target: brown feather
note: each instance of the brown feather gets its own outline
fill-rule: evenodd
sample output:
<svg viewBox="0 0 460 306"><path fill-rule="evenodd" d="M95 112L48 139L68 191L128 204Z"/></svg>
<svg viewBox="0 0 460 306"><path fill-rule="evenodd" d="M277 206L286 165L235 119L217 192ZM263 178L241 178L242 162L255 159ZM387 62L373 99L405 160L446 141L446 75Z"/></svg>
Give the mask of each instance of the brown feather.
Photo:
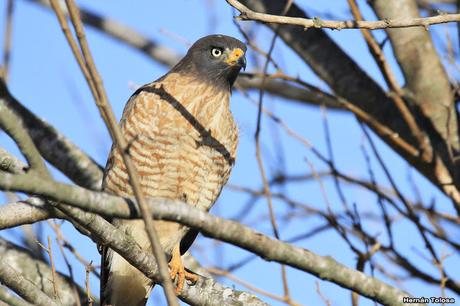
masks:
<svg viewBox="0 0 460 306"><path fill-rule="evenodd" d="M122 132L129 145L129 152L140 176L141 189L146 197L158 197L175 200L180 200L207 211L214 204L229 176L235 157L238 139L238 130L229 108L230 90L199 80L191 74L182 74L175 72L167 75L159 81L146 85L129 100L125 108L120 124ZM101 297L109 305L143 305L150 292L153 283L113 251L105 249L104 257L106 272L105 283ZM112 149L106 169L103 187L105 191L123 196L131 196L132 192L125 167L118 150ZM163 249L168 253L185 236L189 229L177 223L162 221L154 221ZM141 220L117 220L113 223L133 236L142 248L149 250L150 246ZM111 277L114 273L119 277ZM188 247L191 242L185 243Z"/></svg>

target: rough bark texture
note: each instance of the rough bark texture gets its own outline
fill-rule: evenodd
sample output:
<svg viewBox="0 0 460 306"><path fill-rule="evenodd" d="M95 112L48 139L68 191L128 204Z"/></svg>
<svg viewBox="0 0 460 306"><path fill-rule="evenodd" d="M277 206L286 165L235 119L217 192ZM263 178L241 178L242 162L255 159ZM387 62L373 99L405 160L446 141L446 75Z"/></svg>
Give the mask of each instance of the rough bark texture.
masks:
<svg viewBox="0 0 460 306"><path fill-rule="evenodd" d="M54 291L52 281L52 272L50 266L46 263L36 259L34 257L29 251L18 246L1 238L0 239L0 261L5 264L7 264L11 267L18 273L31 282L50 297L53 297ZM57 273L56 284L58 299L59 303L63 305L77 305L77 297L74 293L78 294L78 298L83 304L87 303L86 294L84 289L75 285L67 276ZM76 286L74 291L73 286Z"/></svg>
<svg viewBox="0 0 460 306"><path fill-rule="evenodd" d="M401 68L405 78L407 88L414 97L413 102L417 104L421 109L424 115L428 117L441 137L448 142L451 147L457 151L459 150L459 140L458 135L457 122L451 89L447 76L439 57L435 49L428 29L421 27L413 27L415 28L395 29L386 29L388 34L397 60ZM394 19L415 18L420 17L416 1L412 0L400 0L396 1L376 0L371 2L376 13L381 19L390 18Z"/></svg>
<svg viewBox="0 0 460 306"><path fill-rule="evenodd" d="M6 287L0 286L0 306L29 306L33 305L23 300L17 296L15 295L9 290Z"/></svg>

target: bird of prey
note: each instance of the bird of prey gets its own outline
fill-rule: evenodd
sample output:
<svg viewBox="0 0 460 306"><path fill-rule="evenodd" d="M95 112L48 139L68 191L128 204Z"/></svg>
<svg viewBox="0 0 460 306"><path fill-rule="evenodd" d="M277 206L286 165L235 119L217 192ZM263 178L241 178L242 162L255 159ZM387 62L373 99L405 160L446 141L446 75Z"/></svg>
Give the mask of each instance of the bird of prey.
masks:
<svg viewBox="0 0 460 306"><path fill-rule="evenodd" d="M200 39L192 45L185 56L166 74L157 80L141 87L133 94L126 104L120 123L122 133L128 143L129 153L136 167L144 198L152 197L179 200L206 211L214 204L229 176L234 163L238 140L238 129L230 110L229 103L232 86L240 71L246 64L245 55L246 47L240 40L224 35L210 35ZM131 265L115 252L107 248L102 248L101 305L130 306L145 305L153 285L152 281ZM159 236L161 244L165 252L172 254L170 265L171 276L176 282L176 291L180 292L185 279L196 279L197 276L184 270L180 256L189 248L198 233L177 223L164 221L154 221L154 226ZM116 195L128 197L133 195L126 169L119 152L113 144L105 170L102 190ZM112 220L113 224L133 237L142 249L152 251L142 220Z"/></svg>

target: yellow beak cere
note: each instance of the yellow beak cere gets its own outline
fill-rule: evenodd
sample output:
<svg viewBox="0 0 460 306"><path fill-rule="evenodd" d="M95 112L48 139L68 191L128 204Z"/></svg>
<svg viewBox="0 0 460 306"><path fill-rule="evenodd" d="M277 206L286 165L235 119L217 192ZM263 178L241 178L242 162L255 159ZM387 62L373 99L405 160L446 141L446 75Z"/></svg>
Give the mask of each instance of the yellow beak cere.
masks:
<svg viewBox="0 0 460 306"><path fill-rule="evenodd" d="M225 62L230 65L235 65L239 59L240 57L244 55L244 51L243 50L239 48L232 49L229 53Z"/></svg>

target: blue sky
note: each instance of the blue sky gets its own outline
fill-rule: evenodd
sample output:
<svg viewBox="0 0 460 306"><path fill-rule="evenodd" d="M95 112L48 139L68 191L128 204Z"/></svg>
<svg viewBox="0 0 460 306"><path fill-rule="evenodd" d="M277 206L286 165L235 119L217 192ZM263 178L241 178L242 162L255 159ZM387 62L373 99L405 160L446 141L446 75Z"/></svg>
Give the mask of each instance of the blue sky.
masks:
<svg viewBox="0 0 460 306"><path fill-rule="evenodd" d="M111 142L86 85L54 16L51 12L27 1L16 1L14 25L12 58L9 83L11 92L32 111L52 124L78 145L99 163L104 166ZM232 21L233 10L223 1L211 0L204 1L180 0L158 2L148 1L88 1L77 1L83 7L126 24L183 55L188 46L184 41L193 42L204 35L222 33L242 39ZM154 62L135 50L87 27L88 40L114 110L119 119L125 103L136 86L152 81L167 72L166 68ZM284 131L263 117L262 144L265 165L270 176L283 169L290 174L305 174L311 172L306 159L313 163L317 171L328 169L318 161L305 146L288 136ZM232 98L232 109L241 131L237 162L230 180L231 184L260 189L261 181L255 157L254 136L257 111L256 106L236 91ZM361 145L366 142L355 118L348 114L327 110L327 116L337 166L343 173L362 178L368 178ZM326 146L322 115L319 108L301 105L266 95L264 105L274 112L291 128L310 141L318 149L326 155ZM426 180L413 170L384 144L374 137L381 154L401 189L408 198L414 199L414 194L407 178L410 172L426 203L433 199L443 211L452 212L449 201ZM327 32L363 69L384 87L384 82L358 30L344 30ZM338 261L350 267L356 264L355 256L333 230L328 230L308 239L295 243L318 254L332 256ZM279 265L258 259L236 271L235 275L271 293L282 295ZM214 241L199 237L191 251L206 266L226 267L246 257L249 253L228 245L216 250ZM394 228L399 249L427 272L433 269L418 253L427 254L412 225L400 221ZM327 88L297 56L278 39L273 55L288 75L297 76L321 88ZM316 277L288 268L290 290L294 300L306 305L323 305L316 291ZM274 189L294 199L325 210L325 202L317 181L290 184L282 189ZM247 194L225 189L211 212L230 219L245 206L249 198ZM349 17L346 0L295 1L312 14L333 14L335 18L345 19ZM347 202L355 204L361 213L368 212L379 213L375 196L367 192L344 184ZM253 203L254 207L242 222L271 236L266 200L260 199ZM281 238L288 239L322 224L322 220L316 217L296 217L282 224ZM100 260L94 244L65 224L65 233L83 255L96 264ZM350 305L350 292L331 283L319 281L321 292L335 305ZM406 281L403 288L416 296L440 295L439 288L416 281ZM324 180L332 209L340 210L341 204L331 180ZM262 49L267 50L272 33L261 25L257 30L257 42ZM275 200L274 204L280 222L292 210L283 202ZM20 156L16 147L4 134L0 134L0 145ZM365 222L366 229L375 235L384 234L382 225L375 222ZM403 78L393 59L390 47L387 43L384 50L402 84ZM84 281L84 268L73 259L75 276L81 285ZM371 159L378 179L385 187L389 185L374 158ZM446 260L447 267L456 267L460 262L459 254L454 254ZM15 229L0 233L4 237L15 240L19 231ZM363 0L359 2L367 18L375 18ZM436 33L442 35L452 25L435 27ZM92 277L91 288L94 293L98 293L98 281ZM156 289L152 301L162 300L161 290ZM61 256L57 253L58 267L66 272ZM220 280L241 290L242 287L226 279ZM255 71L254 63L249 61L247 72ZM4 4L0 8L0 21L4 20ZM54 170L55 179L68 181ZM261 297L275 306L282 303ZM257 92L251 92L251 97L257 101ZM45 225L45 236L52 233ZM390 281L377 272L376 277ZM383 34L377 32L377 37L382 40ZM0 42L4 31L0 30ZM365 273L371 273L368 266ZM367 301L362 305L373 304Z"/></svg>

